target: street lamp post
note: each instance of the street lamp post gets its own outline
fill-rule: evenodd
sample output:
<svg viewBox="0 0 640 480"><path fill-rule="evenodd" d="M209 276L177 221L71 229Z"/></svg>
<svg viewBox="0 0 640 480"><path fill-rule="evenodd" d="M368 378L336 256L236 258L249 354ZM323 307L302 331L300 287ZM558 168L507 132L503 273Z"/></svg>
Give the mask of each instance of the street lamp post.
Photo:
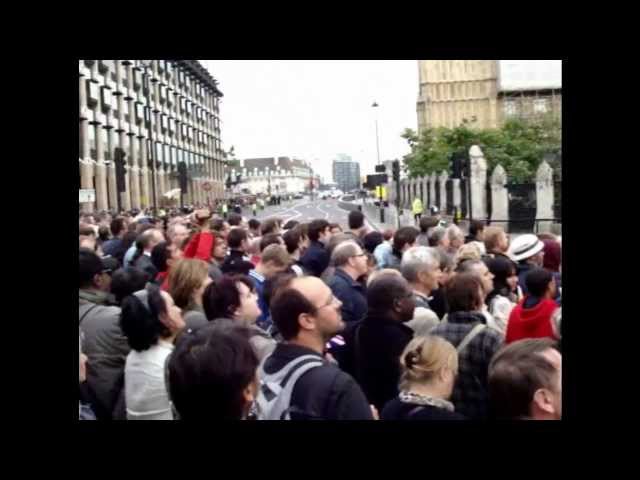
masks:
<svg viewBox="0 0 640 480"><path fill-rule="evenodd" d="M149 157L147 161L151 163L151 170L152 182L151 180L152 192L153 216L156 216L157 209L156 186L156 168L154 151L155 147L153 139L153 129L151 123L151 115L150 92L149 75L148 71L152 65L152 60L141 60L141 63L144 69L144 83L146 103L145 115L149 133L149 141L150 147L148 150Z"/></svg>
<svg viewBox="0 0 640 480"><path fill-rule="evenodd" d="M380 222L383 223L385 222L384 208L382 190L382 184L379 187L379 196L380 218ZM376 112L375 120L376 136L377 158L378 165L380 165L379 139L378 134L378 125L377 110ZM379 106L375 100L371 107L378 108Z"/></svg>

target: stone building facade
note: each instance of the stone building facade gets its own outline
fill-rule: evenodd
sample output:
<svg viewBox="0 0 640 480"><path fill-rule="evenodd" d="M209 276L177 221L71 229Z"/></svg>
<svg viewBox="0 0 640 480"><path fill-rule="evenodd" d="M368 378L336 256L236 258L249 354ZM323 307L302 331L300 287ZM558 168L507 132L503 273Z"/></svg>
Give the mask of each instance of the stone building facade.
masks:
<svg viewBox="0 0 640 480"><path fill-rule="evenodd" d="M304 160L287 157L268 157L264 158L256 158L244 159L240 161L240 168L227 168L227 176L230 174L233 181L239 174L241 182L234 188L238 191L247 190L253 194L266 194L279 195L301 193L309 191L312 183L315 190L318 186L319 182L310 165Z"/></svg>
<svg viewBox="0 0 640 480"><path fill-rule="evenodd" d="M453 128L460 125L464 118L474 122L470 125L476 128L498 128L510 117L527 118L549 112L561 119L561 88L522 88L507 90L500 88L500 66L498 60L419 60L419 91L417 103L418 129L442 127Z"/></svg>
<svg viewBox="0 0 640 480"><path fill-rule="evenodd" d="M150 149L154 148L156 198L159 206L163 194L178 187L177 165L183 160L190 176L184 202L191 204L205 204L208 200L223 197L224 156L221 146L219 104L222 94L217 87L217 82L199 62L188 60L154 60L145 66L141 60L79 60L79 169L81 189L95 189L96 201L80 205L84 211L115 209L145 208L153 205L152 164L150 160ZM121 193L119 203L116 184L115 153L118 147L126 154L125 179L126 191ZM146 118L146 106L151 108L150 123ZM211 190L207 192L203 187L204 182L209 182ZM148 79L149 91L144 88Z"/></svg>

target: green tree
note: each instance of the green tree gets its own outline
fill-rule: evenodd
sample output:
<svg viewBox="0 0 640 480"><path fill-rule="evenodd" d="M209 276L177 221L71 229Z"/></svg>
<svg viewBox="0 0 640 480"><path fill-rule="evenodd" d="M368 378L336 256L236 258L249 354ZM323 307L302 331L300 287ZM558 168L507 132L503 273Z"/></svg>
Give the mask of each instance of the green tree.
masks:
<svg viewBox="0 0 640 480"><path fill-rule="evenodd" d="M470 148L474 144L479 146L485 155L490 173L498 163L504 167L510 181L515 183L533 181L537 169L542 159L547 159L557 175L561 179L561 129L559 120L549 116L543 116L531 120L513 119L508 121L499 129L474 129L471 121L465 119L460 126L453 128L428 128L418 134L410 129L405 129L401 135L409 144L411 152L403 158L405 168L411 177L420 176L449 169L449 160L454 152L462 152L466 157Z"/></svg>

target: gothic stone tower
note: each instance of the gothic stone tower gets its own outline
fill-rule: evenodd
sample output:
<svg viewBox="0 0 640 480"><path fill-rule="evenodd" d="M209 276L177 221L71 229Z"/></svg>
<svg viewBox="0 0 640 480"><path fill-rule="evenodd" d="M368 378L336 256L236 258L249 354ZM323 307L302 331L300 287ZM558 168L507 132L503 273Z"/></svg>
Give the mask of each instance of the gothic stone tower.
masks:
<svg viewBox="0 0 640 480"><path fill-rule="evenodd" d="M498 123L497 87L498 60L419 60L419 94L417 104L418 130L430 127L455 127L461 124L463 119L476 119L472 126L478 128L495 128Z"/></svg>

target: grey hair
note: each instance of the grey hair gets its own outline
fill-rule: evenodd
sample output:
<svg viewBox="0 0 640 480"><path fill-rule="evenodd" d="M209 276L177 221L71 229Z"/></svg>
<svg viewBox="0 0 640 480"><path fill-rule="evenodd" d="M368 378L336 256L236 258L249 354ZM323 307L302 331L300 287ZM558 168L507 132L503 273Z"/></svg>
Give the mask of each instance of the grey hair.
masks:
<svg viewBox="0 0 640 480"><path fill-rule="evenodd" d="M358 251L361 249L357 243L350 240L348 240L343 242L336 246L332 253L331 260L332 264L336 267L344 266L348 263L349 259L358 254Z"/></svg>
<svg viewBox="0 0 640 480"><path fill-rule="evenodd" d="M472 272L476 265L484 264L483 260L471 259L464 259L458 263L456 269L456 273L465 273Z"/></svg>
<svg viewBox="0 0 640 480"><path fill-rule="evenodd" d="M448 237L451 241L457 238L464 238L464 234L460 228L457 225L453 224L446 228Z"/></svg>
<svg viewBox="0 0 640 480"><path fill-rule="evenodd" d="M429 238L433 245L437 245L445 236L447 231L444 227L439 227L432 228L434 229L429 233Z"/></svg>
<svg viewBox="0 0 640 480"><path fill-rule="evenodd" d="M409 249L403 254L401 265L401 271L403 276L409 283L416 283L418 280L418 274L423 271L431 271L440 268L440 256L434 248L422 246L417 246Z"/></svg>

